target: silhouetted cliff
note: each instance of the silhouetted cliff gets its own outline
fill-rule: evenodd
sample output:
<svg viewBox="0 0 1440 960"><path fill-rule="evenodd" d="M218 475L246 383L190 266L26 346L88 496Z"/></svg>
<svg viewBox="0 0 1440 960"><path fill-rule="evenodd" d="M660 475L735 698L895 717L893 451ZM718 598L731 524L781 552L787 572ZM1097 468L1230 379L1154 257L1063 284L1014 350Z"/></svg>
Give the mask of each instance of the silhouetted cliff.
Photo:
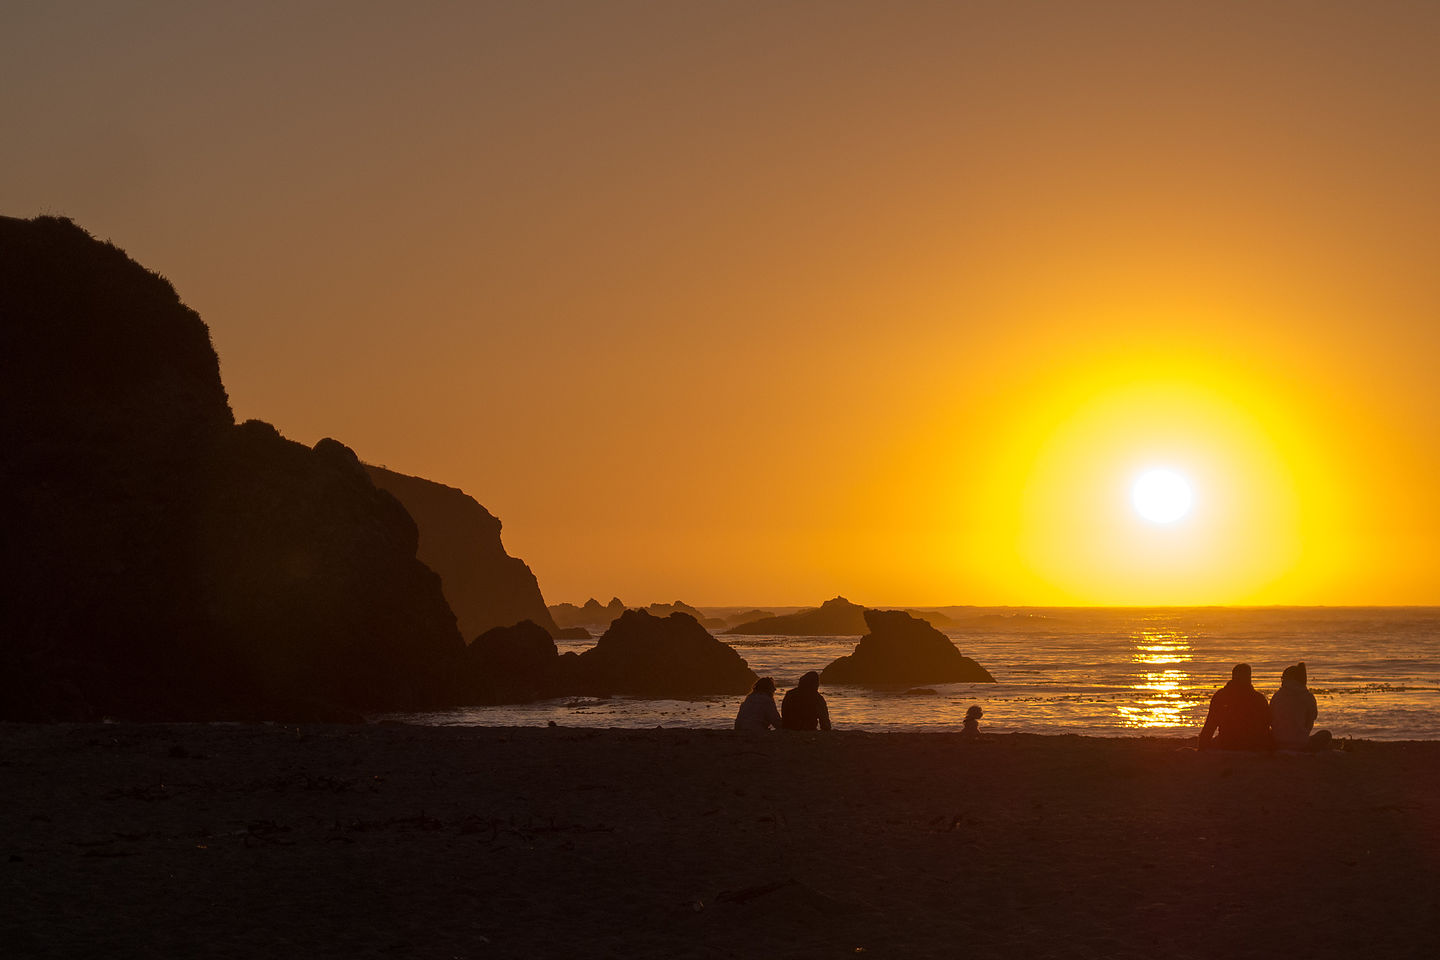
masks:
<svg viewBox="0 0 1440 960"><path fill-rule="evenodd" d="M425 479L401 474L381 467L365 465L374 484L399 499L419 528L418 558L438 574L463 636L471 639L495 627L513 625L528 619L553 636L558 630L544 601L537 579L524 561L507 555L501 540L501 521L463 491Z"/></svg>
<svg viewBox="0 0 1440 960"><path fill-rule="evenodd" d="M926 622L903 611L866 610L863 615L870 632L859 640L852 654L836 659L821 672L822 682L882 686L956 682L993 682L993 677L975 661L962 655L949 638Z"/></svg>
<svg viewBox="0 0 1440 960"><path fill-rule="evenodd" d="M16 719L295 717L348 716L357 711L434 706L453 701L461 641L435 575L416 559L416 527L395 498L375 488L348 447L324 439L312 449L286 440L264 423L234 425L207 330L166 281L67 221L48 217L25 221L0 221L0 506L5 517L0 562L0 717Z"/></svg>

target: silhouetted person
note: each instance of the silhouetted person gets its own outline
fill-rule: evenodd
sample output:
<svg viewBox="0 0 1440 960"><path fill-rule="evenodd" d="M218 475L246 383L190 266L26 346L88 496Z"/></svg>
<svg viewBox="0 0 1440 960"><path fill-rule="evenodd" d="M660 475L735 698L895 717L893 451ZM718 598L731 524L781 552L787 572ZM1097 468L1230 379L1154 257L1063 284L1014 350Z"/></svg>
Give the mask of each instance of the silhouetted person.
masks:
<svg viewBox="0 0 1440 960"><path fill-rule="evenodd" d="M966 739L980 739L979 721L983 716L983 709L977 705L973 705L968 709L962 725L961 738Z"/></svg>
<svg viewBox="0 0 1440 960"><path fill-rule="evenodd" d="M751 692L741 704L734 722L734 729L738 731L755 732L764 732L771 728L780 729L782 720L774 700L776 686L772 678L764 677L756 680Z"/></svg>
<svg viewBox="0 0 1440 960"><path fill-rule="evenodd" d="M1270 709L1265 697L1254 688L1251 681L1251 669L1249 664L1241 663L1233 667L1231 680L1212 696L1208 713L1199 738L1199 748L1203 750L1213 746L1223 750L1267 750L1273 747L1270 726Z"/></svg>
<svg viewBox="0 0 1440 960"><path fill-rule="evenodd" d="M1281 687L1272 695L1269 703L1273 736L1277 748L1289 750L1322 750L1329 745L1332 736L1328 730L1311 733L1318 711L1315 697L1307 688L1307 670L1303 661L1283 670Z"/></svg>
<svg viewBox="0 0 1440 960"><path fill-rule="evenodd" d="M831 730L831 725L826 702L818 690L820 679L819 672L809 671L800 678L796 687L787 692L782 701L782 727L787 730Z"/></svg>

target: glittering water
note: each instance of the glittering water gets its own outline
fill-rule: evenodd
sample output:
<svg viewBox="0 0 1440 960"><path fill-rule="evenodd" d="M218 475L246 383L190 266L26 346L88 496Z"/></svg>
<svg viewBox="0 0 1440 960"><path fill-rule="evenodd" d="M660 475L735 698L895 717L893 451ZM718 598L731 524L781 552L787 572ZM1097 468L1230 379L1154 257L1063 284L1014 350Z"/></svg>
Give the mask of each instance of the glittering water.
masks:
<svg viewBox="0 0 1440 960"><path fill-rule="evenodd" d="M996 678L996 684L931 684L922 691L877 691L840 684L823 687L836 726L876 731L958 729L967 707L978 703L985 709L984 728L993 732L1058 732L1091 735L1187 735L1199 730L1211 692L1227 680L1233 662L1250 662L1257 687L1268 695L1277 687L1283 667L1304 659L1319 707L1318 724L1338 736L1378 739L1440 739L1440 608L1332 608L1101 610L1027 608L959 611L948 633L962 652L983 664ZM435 724L595 726L599 727L730 726L739 696L684 701L617 698L567 699L513 706L474 708L408 718ZM851 652L857 638L725 637L759 674L774 676L782 692L801 674ZM583 650L593 642L561 642L561 650Z"/></svg>

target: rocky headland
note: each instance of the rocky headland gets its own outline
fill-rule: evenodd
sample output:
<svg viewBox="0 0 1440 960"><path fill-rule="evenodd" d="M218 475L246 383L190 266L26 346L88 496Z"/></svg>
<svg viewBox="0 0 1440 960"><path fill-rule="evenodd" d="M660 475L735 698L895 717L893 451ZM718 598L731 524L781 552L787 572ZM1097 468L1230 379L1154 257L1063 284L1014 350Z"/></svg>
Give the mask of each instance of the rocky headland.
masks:
<svg viewBox="0 0 1440 960"><path fill-rule="evenodd" d="M357 719L365 712L430 709L474 701L466 688L466 650L445 590L451 590L470 627L535 618L552 627L532 574L500 546L498 520L460 491L386 471L368 470L345 444L327 438L310 447L286 439L269 423L234 420L207 327L167 281L65 219L0 219L0 499L5 508L5 535L0 541L0 720L173 719ZM426 546L402 498L427 520ZM451 577L447 585L416 553L421 550ZM374 482L398 489L401 500Z"/></svg>
<svg viewBox="0 0 1440 960"><path fill-rule="evenodd" d="M375 485L396 497L414 520L419 530L418 558L440 576L443 589L463 636L470 640L495 627L512 625L528 619L554 636L558 629L546 606L536 577L524 561L507 554L501 539L502 522L463 490L373 465L364 467Z"/></svg>

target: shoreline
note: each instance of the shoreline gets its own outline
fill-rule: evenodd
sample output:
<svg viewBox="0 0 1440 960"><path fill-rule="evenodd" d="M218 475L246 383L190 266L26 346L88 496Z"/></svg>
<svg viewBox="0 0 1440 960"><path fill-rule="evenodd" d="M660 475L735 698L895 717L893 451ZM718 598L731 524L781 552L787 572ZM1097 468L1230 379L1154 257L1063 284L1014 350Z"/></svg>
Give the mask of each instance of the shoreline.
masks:
<svg viewBox="0 0 1440 960"><path fill-rule="evenodd" d="M1346 749L1322 755L1193 753L1182 738L1003 734L968 743L955 734L846 731L755 736L698 728L435 727L392 722L369 724L0 724L0 937L17 957L127 956L762 957L852 956L1127 957L1286 954L1328 957L1424 953L1440 896L1440 741L1346 741Z"/></svg>

